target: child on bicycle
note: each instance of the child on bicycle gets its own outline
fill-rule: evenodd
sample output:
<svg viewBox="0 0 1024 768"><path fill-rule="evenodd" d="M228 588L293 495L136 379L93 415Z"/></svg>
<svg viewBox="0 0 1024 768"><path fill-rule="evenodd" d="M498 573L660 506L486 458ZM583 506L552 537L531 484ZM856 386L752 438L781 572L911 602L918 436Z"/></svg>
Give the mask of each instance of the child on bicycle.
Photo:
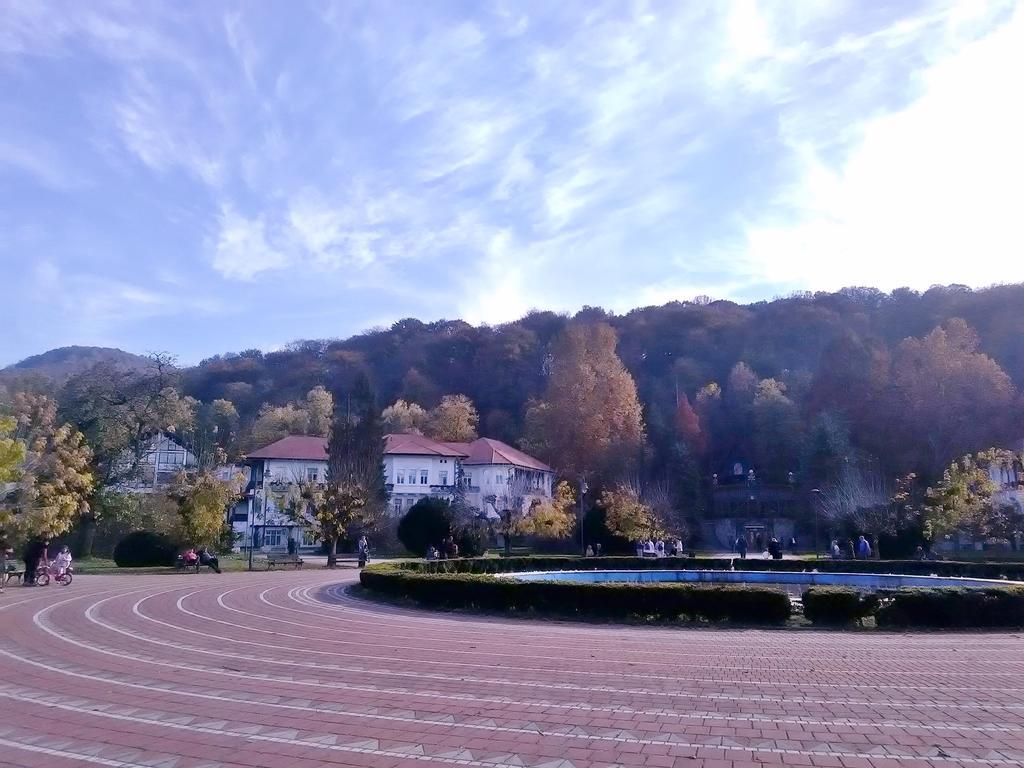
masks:
<svg viewBox="0 0 1024 768"><path fill-rule="evenodd" d="M63 577L67 570L71 566L72 560L72 556L70 552L69 547L65 544L54 560L54 567L56 570L56 575L58 578Z"/></svg>

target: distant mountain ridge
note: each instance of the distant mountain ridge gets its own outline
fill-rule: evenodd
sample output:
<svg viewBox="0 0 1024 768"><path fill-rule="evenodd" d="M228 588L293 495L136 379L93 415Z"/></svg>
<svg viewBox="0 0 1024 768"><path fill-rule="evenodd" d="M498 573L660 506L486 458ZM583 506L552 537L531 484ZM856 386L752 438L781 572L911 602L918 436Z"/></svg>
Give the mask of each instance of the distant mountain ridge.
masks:
<svg viewBox="0 0 1024 768"><path fill-rule="evenodd" d="M71 376L87 369L98 363L110 363L129 370L143 368L148 358L116 348L89 346L66 346L31 356L0 370L0 378L9 378L33 374L45 377L53 381L57 385L61 384Z"/></svg>

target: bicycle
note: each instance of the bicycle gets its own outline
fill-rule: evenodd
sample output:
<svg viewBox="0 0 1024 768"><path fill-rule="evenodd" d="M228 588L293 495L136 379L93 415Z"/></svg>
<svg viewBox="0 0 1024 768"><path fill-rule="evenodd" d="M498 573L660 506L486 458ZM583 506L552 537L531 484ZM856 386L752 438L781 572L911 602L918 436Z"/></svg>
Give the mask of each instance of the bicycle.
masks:
<svg viewBox="0 0 1024 768"><path fill-rule="evenodd" d="M73 567L69 566L61 572L54 563L44 563L39 564L36 573L36 584L39 586L47 586L52 578L62 586L67 586L71 584L73 579Z"/></svg>

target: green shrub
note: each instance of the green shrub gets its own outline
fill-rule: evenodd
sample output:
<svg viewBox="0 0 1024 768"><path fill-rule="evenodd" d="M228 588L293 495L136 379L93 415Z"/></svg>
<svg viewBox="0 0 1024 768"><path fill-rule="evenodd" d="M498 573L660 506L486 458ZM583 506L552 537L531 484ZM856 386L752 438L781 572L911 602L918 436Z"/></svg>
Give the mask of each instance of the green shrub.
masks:
<svg viewBox="0 0 1024 768"><path fill-rule="evenodd" d="M426 605L446 607L506 611L533 611L552 614L601 618L650 618L675 621L681 617L711 621L730 621L755 624L776 624L786 622L792 610L788 596L780 590L757 586L679 584L673 583L624 584L618 583L592 584L561 582L520 582L491 575L467 573L417 573L393 567L374 566L363 571L359 577L364 587L391 596L411 599Z"/></svg>
<svg viewBox="0 0 1024 768"><path fill-rule="evenodd" d="M1024 587L982 588L938 588L897 590L891 593L891 599L878 611L877 620L880 626L897 627L941 627L945 628L968 627L1024 627Z"/></svg>
<svg viewBox="0 0 1024 768"><path fill-rule="evenodd" d="M461 529L456 537L456 542L459 548L459 553L462 558L476 558L482 556L486 550L486 531L482 526L478 525L470 524Z"/></svg>
<svg viewBox="0 0 1024 768"><path fill-rule="evenodd" d="M878 595L871 593L864 594L853 588L838 586L812 586L803 593L802 600L805 617L813 623L828 625L846 625L854 623L874 614L880 605Z"/></svg>
<svg viewBox="0 0 1024 768"><path fill-rule="evenodd" d="M397 537L408 551L422 557L431 545L441 548L443 541L453 533L453 519L448 500L435 497L424 497L415 503L400 520L397 529Z"/></svg>
<svg viewBox="0 0 1024 768"><path fill-rule="evenodd" d="M162 534L150 531L135 531L122 538L114 548L113 559L118 567L134 567L167 566L174 565L177 552L174 544L169 538Z"/></svg>

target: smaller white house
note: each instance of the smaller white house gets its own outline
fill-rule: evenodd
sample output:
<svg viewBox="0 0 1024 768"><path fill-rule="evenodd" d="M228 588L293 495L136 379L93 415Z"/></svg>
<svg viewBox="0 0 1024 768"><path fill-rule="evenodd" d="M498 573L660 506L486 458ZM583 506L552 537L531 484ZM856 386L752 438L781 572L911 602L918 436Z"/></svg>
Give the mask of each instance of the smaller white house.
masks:
<svg viewBox="0 0 1024 768"><path fill-rule="evenodd" d="M179 472L196 467L197 461L196 456L172 437L164 433L159 433L148 440L137 460L132 456L125 456L121 463L121 471L130 477L118 486L118 490L130 493L150 493L166 487Z"/></svg>
<svg viewBox="0 0 1024 768"><path fill-rule="evenodd" d="M384 464L385 483L390 496L390 506L393 516L399 517L421 499L427 496L435 496L451 499L457 478L460 460L465 458L465 453L458 449L416 434L390 434L385 437Z"/></svg>

